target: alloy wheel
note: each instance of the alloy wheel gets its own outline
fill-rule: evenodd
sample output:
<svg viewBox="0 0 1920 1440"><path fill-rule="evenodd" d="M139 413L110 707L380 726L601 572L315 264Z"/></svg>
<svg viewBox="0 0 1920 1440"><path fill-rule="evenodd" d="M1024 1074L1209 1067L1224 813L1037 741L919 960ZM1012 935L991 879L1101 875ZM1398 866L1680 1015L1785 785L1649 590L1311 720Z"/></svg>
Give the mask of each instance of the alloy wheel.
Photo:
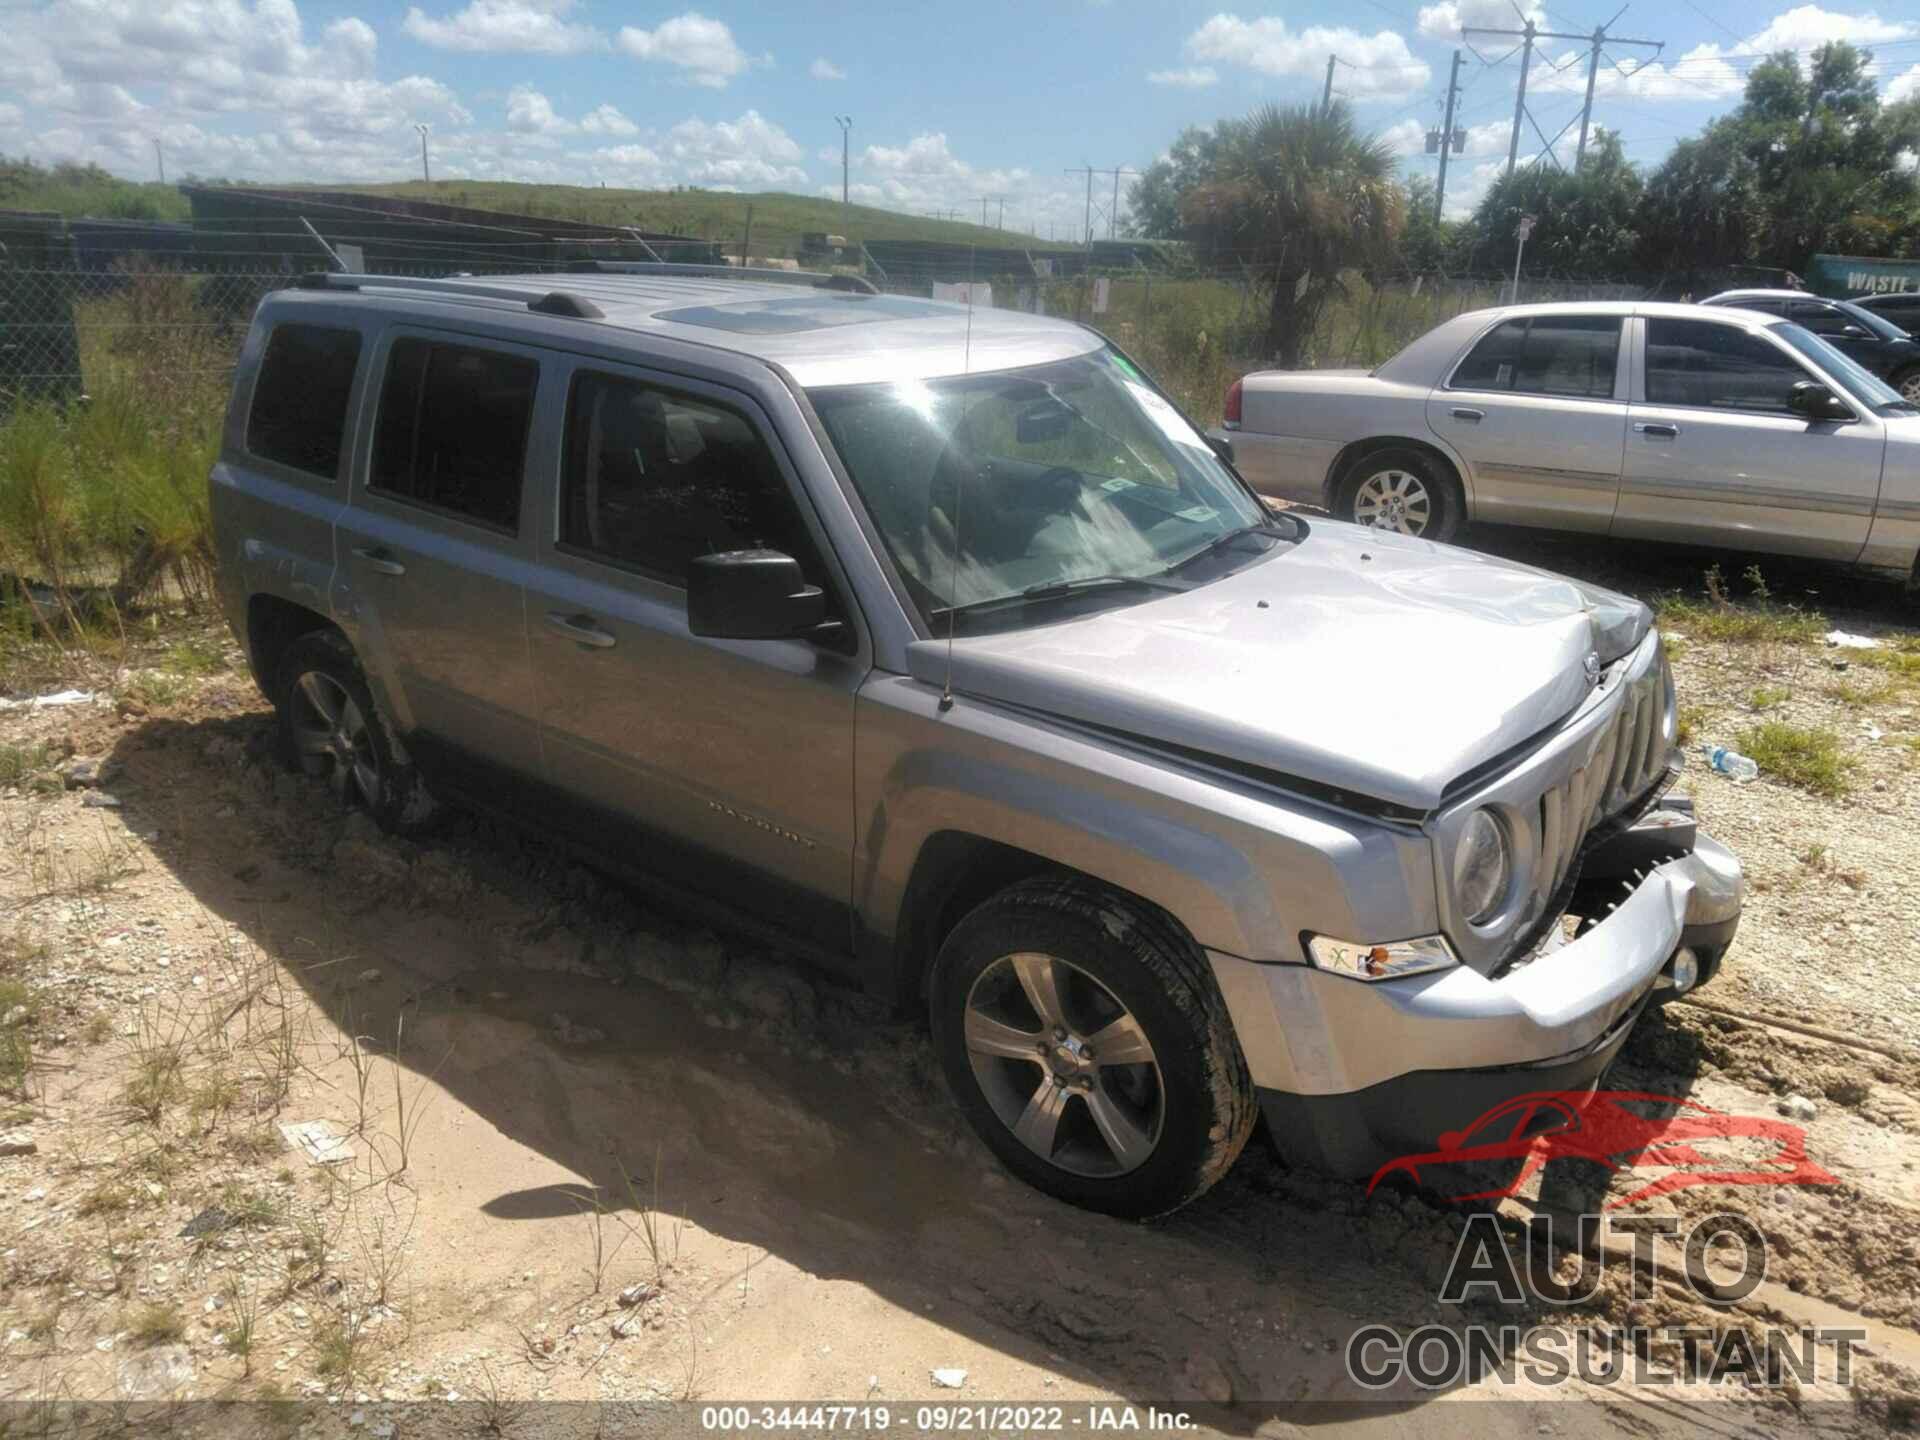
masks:
<svg viewBox="0 0 1920 1440"><path fill-rule="evenodd" d="M1920 405L1920 370L1916 370L1901 380L1898 387L1903 398L1913 404Z"/></svg>
<svg viewBox="0 0 1920 1440"><path fill-rule="evenodd" d="M1353 505L1354 519L1359 524L1414 536L1424 534L1433 518L1432 497L1424 480L1414 473L1401 469L1385 469L1368 476L1356 490Z"/></svg>
<svg viewBox="0 0 1920 1440"><path fill-rule="evenodd" d="M996 960L980 973L969 992L964 1019L964 1039L973 1073L994 1113L1030 1151L1071 1174L1092 1177L1122 1176L1144 1164L1158 1145L1165 1109L1164 1081L1152 1047L1139 1022L1103 984L1067 961L1039 953L1014 953Z"/></svg>
<svg viewBox="0 0 1920 1440"><path fill-rule="evenodd" d="M343 805L354 803L356 795L369 809L377 805L380 791L379 759L365 715L344 685L324 671L314 670L301 674L293 685L291 726L295 752L307 774L325 778Z"/></svg>

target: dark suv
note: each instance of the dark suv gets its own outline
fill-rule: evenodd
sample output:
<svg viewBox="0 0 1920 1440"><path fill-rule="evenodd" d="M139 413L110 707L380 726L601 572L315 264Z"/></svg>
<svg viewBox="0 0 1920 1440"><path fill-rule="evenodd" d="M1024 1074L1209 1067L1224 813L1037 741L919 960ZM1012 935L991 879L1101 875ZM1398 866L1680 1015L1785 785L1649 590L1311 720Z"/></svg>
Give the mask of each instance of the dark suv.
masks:
<svg viewBox="0 0 1920 1440"><path fill-rule="evenodd" d="M1886 380L1909 402L1920 403L1920 343L1893 318L1851 301L1828 299L1792 290L1746 289L1725 292L1705 299L1704 304L1755 310L1784 317L1828 341L1861 367Z"/></svg>

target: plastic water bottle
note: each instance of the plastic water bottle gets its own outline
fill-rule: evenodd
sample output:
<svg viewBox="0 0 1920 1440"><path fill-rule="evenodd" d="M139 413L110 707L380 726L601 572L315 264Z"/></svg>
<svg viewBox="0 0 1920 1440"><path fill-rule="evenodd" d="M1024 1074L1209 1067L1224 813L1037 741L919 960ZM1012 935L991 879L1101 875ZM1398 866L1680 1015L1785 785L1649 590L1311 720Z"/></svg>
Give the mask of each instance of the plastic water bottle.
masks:
<svg viewBox="0 0 1920 1440"><path fill-rule="evenodd" d="M1710 768L1740 783L1753 781L1759 775L1759 766L1754 760L1731 750L1724 746L1703 744L1700 751Z"/></svg>

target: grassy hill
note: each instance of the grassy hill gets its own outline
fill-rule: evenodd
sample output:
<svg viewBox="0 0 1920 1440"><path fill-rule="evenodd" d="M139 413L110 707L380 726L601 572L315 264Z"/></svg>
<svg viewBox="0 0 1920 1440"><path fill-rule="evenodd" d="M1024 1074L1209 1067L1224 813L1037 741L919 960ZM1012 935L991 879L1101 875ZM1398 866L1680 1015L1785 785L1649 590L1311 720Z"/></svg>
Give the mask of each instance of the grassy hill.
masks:
<svg viewBox="0 0 1920 1440"><path fill-rule="evenodd" d="M838 201L781 192L741 194L694 189L655 191L451 179L444 181L341 187L371 194L411 197L500 211L624 225L726 242L731 251L742 239L749 203L753 209L753 254L781 257L797 253L804 232L839 233L855 240L918 239L1000 246L1043 242L1017 232L904 214L863 206L842 207Z"/></svg>
<svg viewBox="0 0 1920 1440"><path fill-rule="evenodd" d="M756 256L796 255L803 232L828 232L863 241L905 239L999 246L1046 243L1023 233L860 206L845 208L831 199L778 192L741 194L695 189L656 191L450 179L427 184L417 181L380 185L329 185L312 187L391 196L407 196L498 211L624 225L724 242L734 251L743 238L749 203L753 209L753 251ZM188 202L174 186L119 179L96 167L64 165L49 168L0 156L0 208L54 211L70 217L182 220L189 218Z"/></svg>

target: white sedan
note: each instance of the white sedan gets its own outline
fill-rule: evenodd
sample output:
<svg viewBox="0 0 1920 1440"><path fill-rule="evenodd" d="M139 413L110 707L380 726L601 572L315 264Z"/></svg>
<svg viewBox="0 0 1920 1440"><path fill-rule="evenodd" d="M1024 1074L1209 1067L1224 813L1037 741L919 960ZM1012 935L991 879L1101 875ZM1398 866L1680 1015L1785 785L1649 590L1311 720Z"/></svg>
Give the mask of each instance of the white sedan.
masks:
<svg viewBox="0 0 1920 1440"><path fill-rule="evenodd" d="M1508 307L1463 314L1435 328L1372 371L1255 372L1230 387L1217 439L1230 442L1240 472L1263 494L1325 508L1341 518L1443 541L1473 520L1812 556L1915 579L1920 543L1920 409L1799 324L1761 313L1698 305L1598 302Z"/></svg>

